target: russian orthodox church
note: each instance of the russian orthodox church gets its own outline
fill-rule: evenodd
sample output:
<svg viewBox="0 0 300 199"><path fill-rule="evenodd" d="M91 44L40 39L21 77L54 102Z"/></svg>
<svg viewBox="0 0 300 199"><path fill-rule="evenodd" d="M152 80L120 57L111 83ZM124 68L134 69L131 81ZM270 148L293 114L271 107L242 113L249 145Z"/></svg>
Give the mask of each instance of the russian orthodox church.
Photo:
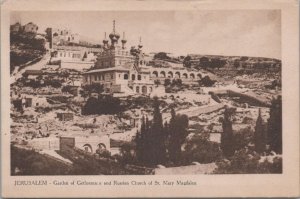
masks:
<svg viewBox="0 0 300 199"><path fill-rule="evenodd" d="M191 82L201 78L200 72L194 71L188 71L183 65L174 67L152 67L143 50L143 46L140 36L138 47L131 47L130 50L126 47L127 40L126 40L124 31L121 41L121 46L119 42L120 34L116 32L115 25L115 20L113 23L113 31L109 35L110 43L106 36L106 32L103 42L103 51L99 53L94 67L82 75L84 76L83 83L84 85L99 84L103 85L105 92L110 93L120 93L129 95L132 94L150 94L157 87L154 82L156 80L160 81L162 86L165 78L172 79L180 78L184 82Z"/></svg>
<svg viewBox="0 0 300 199"><path fill-rule="evenodd" d="M123 33L123 37L121 40L121 46L119 43L120 35L116 32L115 27L115 20L114 22L113 31L109 34L110 44L106 37L106 32L103 42L103 50L98 56L97 60L93 69L85 73L84 74L84 84L93 84L98 83L104 86L104 91L111 93L120 93L133 94L135 93L148 94L152 92L154 84L153 80L150 79L150 70L146 66L146 62L144 59L144 54L142 51L143 46L140 37L140 41L137 49L132 47L129 51L126 46L127 41L125 38L125 33Z"/></svg>

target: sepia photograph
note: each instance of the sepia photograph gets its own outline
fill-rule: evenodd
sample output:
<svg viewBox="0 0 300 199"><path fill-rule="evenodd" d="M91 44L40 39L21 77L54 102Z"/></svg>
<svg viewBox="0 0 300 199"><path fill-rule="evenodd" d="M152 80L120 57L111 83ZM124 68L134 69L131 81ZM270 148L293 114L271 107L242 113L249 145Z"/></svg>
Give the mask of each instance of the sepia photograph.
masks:
<svg viewBox="0 0 300 199"><path fill-rule="evenodd" d="M299 4L295 1L268 0L255 4L247 0L242 3L235 0L215 1L89 1L45 0L43 5L34 0L6 2L1 6L1 99L2 182L5 197L44 197L224 197L275 197L299 195L299 31L295 29L299 24Z"/></svg>
<svg viewBox="0 0 300 199"><path fill-rule="evenodd" d="M18 11L11 14L10 28L11 120L11 175L112 175L189 174L282 173L282 114L281 89L281 10L211 10L199 12L172 11L148 12L133 11L75 12L26 12ZM223 27L216 32L215 26Z"/></svg>

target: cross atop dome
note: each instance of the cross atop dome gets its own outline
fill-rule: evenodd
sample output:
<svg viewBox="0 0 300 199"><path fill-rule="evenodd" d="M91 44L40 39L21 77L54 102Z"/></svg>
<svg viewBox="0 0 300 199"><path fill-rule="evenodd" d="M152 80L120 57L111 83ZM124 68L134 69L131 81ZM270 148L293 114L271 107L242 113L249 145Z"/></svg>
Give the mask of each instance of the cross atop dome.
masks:
<svg viewBox="0 0 300 199"><path fill-rule="evenodd" d="M115 20L113 20L113 32L109 34L109 38L111 39L111 43L113 47L118 43L118 38L119 40L120 36L116 31L115 24Z"/></svg>

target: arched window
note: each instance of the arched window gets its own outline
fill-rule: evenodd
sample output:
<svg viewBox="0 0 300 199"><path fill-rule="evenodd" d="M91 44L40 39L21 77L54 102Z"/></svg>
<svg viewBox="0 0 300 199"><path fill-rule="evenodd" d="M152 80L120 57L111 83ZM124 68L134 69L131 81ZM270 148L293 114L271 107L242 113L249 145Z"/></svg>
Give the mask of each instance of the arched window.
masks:
<svg viewBox="0 0 300 199"><path fill-rule="evenodd" d="M165 78L166 76L166 75L165 71L161 71L160 73L160 77Z"/></svg>
<svg viewBox="0 0 300 199"><path fill-rule="evenodd" d="M139 87L138 85L136 88L136 93L139 93L140 92Z"/></svg>
<svg viewBox="0 0 300 199"><path fill-rule="evenodd" d="M88 152L92 153L93 151L92 150L92 146L89 144L85 144L83 147L86 152Z"/></svg>
<svg viewBox="0 0 300 199"><path fill-rule="evenodd" d="M147 87L146 86L142 86L142 92L143 94L147 94Z"/></svg>
<svg viewBox="0 0 300 199"><path fill-rule="evenodd" d="M142 59L140 62L140 65L144 64L143 63Z"/></svg>
<svg viewBox="0 0 300 199"><path fill-rule="evenodd" d="M152 72L153 77L158 77L158 72L157 71L153 71L153 74Z"/></svg>
<svg viewBox="0 0 300 199"><path fill-rule="evenodd" d="M107 149L106 148L106 145L102 143L98 144L98 149L103 150Z"/></svg>
<svg viewBox="0 0 300 199"><path fill-rule="evenodd" d="M138 80L141 80L141 75L138 75Z"/></svg>
<svg viewBox="0 0 300 199"><path fill-rule="evenodd" d="M135 80L135 74L132 74L132 75L131 79L134 80Z"/></svg>
<svg viewBox="0 0 300 199"><path fill-rule="evenodd" d="M169 71L168 74L168 78L173 78L173 72Z"/></svg>
<svg viewBox="0 0 300 199"><path fill-rule="evenodd" d="M128 74L124 74L124 79L127 80L128 80Z"/></svg>

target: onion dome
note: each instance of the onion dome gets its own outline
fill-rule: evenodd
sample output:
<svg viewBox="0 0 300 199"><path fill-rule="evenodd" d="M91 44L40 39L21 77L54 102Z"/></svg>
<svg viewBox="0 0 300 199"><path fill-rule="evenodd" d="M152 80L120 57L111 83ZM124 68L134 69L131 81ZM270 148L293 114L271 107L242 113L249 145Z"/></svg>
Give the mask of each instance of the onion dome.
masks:
<svg viewBox="0 0 300 199"><path fill-rule="evenodd" d="M113 32L109 34L109 38L110 38L112 42L117 42L120 37L120 36L115 30L115 19L113 22Z"/></svg>
<svg viewBox="0 0 300 199"><path fill-rule="evenodd" d="M105 36L103 42L103 44L108 44L109 41L106 39L106 33L105 31Z"/></svg>

